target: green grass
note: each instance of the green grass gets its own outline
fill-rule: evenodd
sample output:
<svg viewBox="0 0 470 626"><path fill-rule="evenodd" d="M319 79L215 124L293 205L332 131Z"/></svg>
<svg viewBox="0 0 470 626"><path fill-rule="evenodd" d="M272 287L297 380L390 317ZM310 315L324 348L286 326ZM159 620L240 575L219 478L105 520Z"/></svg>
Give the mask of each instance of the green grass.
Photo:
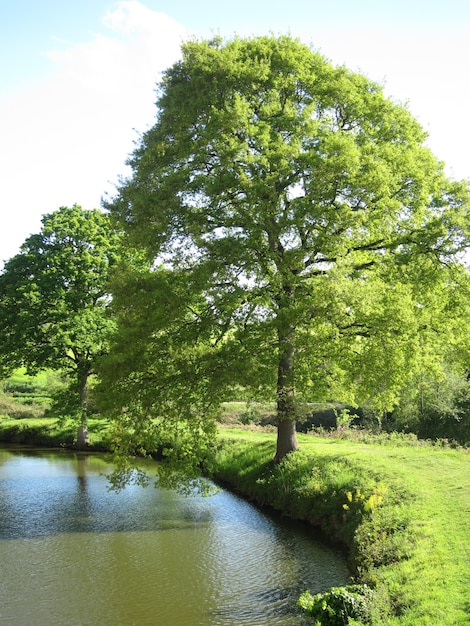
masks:
<svg viewBox="0 0 470 626"><path fill-rule="evenodd" d="M0 441L38 446L63 447L73 447L76 441L77 431L77 424L71 420L60 421L55 418L26 418L22 419L0 416ZM102 419L88 418L88 428L90 440L90 450L103 451L109 450L108 423Z"/></svg>
<svg viewBox="0 0 470 626"><path fill-rule="evenodd" d="M227 442L222 448L217 473L241 493L297 517L320 523L331 536L349 544L350 552L359 568L358 577L376 588L380 606L373 623L406 626L445 626L470 624L470 454L464 450L443 449L426 445L413 446L396 443L365 443L340 439L324 439L309 435L299 435L301 451L297 462L289 461L281 472L269 466L274 448L274 435L260 432L225 430L220 435Z"/></svg>
<svg viewBox="0 0 470 626"><path fill-rule="evenodd" d="M34 376L27 375L24 368L20 368L13 372L11 376L0 382L0 416L16 418L16 419L29 418L38 418L43 417L46 410L50 407L51 401L51 390L56 389L60 384L59 378L56 373L48 371L41 372Z"/></svg>
<svg viewBox="0 0 470 626"><path fill-rule="evenodd" d="M19 368L12 373L8 378L2 381L3 389L16 397L22 398L23 396L35 398L50 397L51 389L59 384L59 375L48 370L40 372L33 376L26 374L25 368Z"/></svg>

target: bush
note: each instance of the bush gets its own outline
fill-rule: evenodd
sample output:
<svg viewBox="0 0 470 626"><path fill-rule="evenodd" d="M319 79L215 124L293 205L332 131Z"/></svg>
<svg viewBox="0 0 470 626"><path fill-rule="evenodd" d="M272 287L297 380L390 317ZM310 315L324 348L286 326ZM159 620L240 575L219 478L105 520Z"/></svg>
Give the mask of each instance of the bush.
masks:
<svg viewBox="0 0 470 626"><path fill-rule="evenodd" d="M305 611L315 619L318 626L343 626L349 624L349 618L356 619L363 623L371 623L371 607L373 592L367 585L350 585L342 587L336 587L325 593L320 593L313 596L307 591L302 594L298 601L298 607Z"/></svg>

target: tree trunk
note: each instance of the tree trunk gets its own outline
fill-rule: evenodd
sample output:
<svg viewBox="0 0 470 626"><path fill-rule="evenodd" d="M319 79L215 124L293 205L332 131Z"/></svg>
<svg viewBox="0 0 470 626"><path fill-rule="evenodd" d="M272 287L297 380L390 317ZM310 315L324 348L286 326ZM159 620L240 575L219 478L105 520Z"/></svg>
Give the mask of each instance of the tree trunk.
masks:
<svg viewBox="0 0 470 626"><path fill-rule="evenodd" d="M82 423L79 427L77 433L77 439L76 448L80 450L86 449L89 443L89 437L88 432L87 425Z"/></svg>
<svg viewBox="0 0 470 626"><path fill-rule="evenodd" d="M277 428L277 441L276 454L274 459L275 463L279 462L288 454L299 449L296 434L296 424L295 420L287 421L279 421Z"/></svg>
<svg viewBox="0 0 470 626"><path fill-rule="evenodd" d="M296 416L294 392L294 366L295 344L295 330L293 326L288 325L287 328L280 328L278 331L278 343L279 355L277 389L277 446L274 460L277 464L290 452L295 451L299 448L296 435Z"/></svg>
<svg viewBox="0 0 470 626"><path fill-rule="evenodd" d="M76 445L77 449L82 450L86 449L89 443L89 438L87 425L88 405L88 387L87 383L90 372L88 367L80 367L79 365L77 374L81 405L81 422L77 432L77 443Z"/></svg>

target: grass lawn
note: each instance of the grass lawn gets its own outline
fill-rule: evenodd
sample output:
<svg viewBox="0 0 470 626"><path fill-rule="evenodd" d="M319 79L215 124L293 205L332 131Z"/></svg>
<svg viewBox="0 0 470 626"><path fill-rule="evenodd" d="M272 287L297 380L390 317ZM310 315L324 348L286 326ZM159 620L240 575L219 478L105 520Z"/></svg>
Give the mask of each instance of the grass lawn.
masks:
<svg viewBox="0 0 470 626"><path fill-rule="evenodd" d="M413 516L419 538L414 555L384 573L390 585L400 588L404 606L413 606L415 599L419 597L420 603L399 623L408 624L470 624L470 455L452 450L440 450L433 448L371 446L342 441L338 446L342 455L346 455L362 465L370 465L383 476L385 481L394 480L397 475L416 497L413 502ZM329 455L332 450L331 444L314 441L306 441L301 444L312 454Z"/></svg>
<svg viewBox="0 0 470 626"><path fill-rule="evenodd" d="M395 614L378 623L405 626L443 626L470 624L470 454L468 450L458 450L425 445L406 446L406 442L363 443L347 439L323 438L310 435L299 435L300 450L311 459L312 465L328 463L332 466L340 459L357 472L358 476L375 475L386 485L391 485L395 491L405 489L410 497L402 502L404 517L408 517L416 541L406 558L377 567L374 573L378 586L387 590L393 600ZM260 449L258 456L265 459L267 454L274 454L274 434L236 430L223 430L221 436L232 443L246 441L251 447Z"/></svg>

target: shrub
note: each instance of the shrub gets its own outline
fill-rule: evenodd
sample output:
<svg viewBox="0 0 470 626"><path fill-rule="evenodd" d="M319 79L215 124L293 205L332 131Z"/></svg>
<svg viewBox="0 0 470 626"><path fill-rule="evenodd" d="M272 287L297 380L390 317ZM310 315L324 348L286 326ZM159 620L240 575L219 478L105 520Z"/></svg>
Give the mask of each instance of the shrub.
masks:
<svg viewBox="0 0 470 626"><path fill-rule="evenodd" d="M373 595L373 591L366 585L349 585L342 587L336 587L327 592L314 595L307 591L302 594L298 601L298 607L305 611L315 619L318 626L343 626L349 624L349 618L356 619L363 623L371 623L371 603Z"/></svg>

